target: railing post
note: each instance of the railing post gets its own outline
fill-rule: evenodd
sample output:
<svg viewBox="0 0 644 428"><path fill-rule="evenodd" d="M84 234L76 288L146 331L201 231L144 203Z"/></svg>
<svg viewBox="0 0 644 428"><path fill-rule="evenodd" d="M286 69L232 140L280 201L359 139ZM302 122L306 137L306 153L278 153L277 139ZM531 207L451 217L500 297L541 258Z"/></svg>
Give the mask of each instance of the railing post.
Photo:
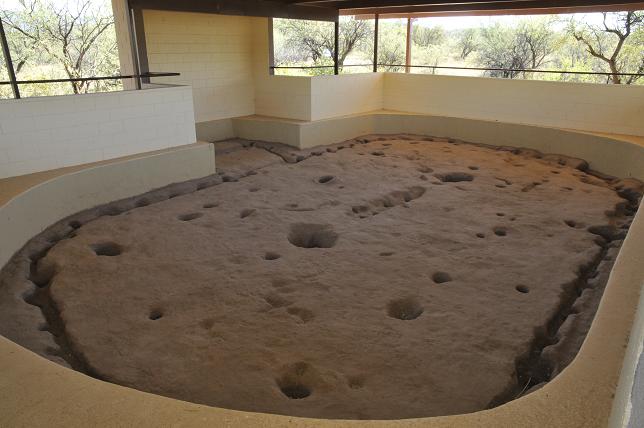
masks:
<svg viewBox="0 0 644 428"><path fill-rule="evenodd" d="M134 79L136 88L138 90L142 89L142 83L140 77L141 71L139 65L139 55L134 28L134 11L131 7L128 10L128 31L130 32L130 36L131 50L133 58L134 73L137 77Z"/></svg>
<svg viewBox="0 0 644 428"><path fill-rule="evenodd" d="M378 50L379 28L379 14L375 14L374 27L374 50L373 67L373 71L374 73L378 72Z"/></svg>
<svg viewBox="0 0 644 428"><path fill-rule="evenodd" d="M5 62L8 72L14 96L16 99L20 99L20 94L14 69L6 36L2 22L0 18L0 41L2 45L2 49L4 54Z"/></svg>
<svg viewBox="0 0 644 428"><path fill-rule="evenodd" d="M143 13L142 9L136 8L132 9L132 20L134 28L133 29L135 38L135 42L137 50L137 54L139 74L144 74L149 73L149 68L145 33L144 24ZM141 85L144 83L150 83L149 76L140 78Z"/></svg>
<svg viewBox="0 0 644 428"><path fill-rule="evenodd" d="M131 25L130 20L130 9L128 0L111 0L114 19L114 28L115 28L120 70L120 75L131 75L136 74L135 65L136 57L133 50ZM137 89L137 85L138 79L121 79L123 90L128 90Z"/></svg>
<svg viewBox="0 0 644 428"><path fill-rule="evenodd" d="M335 23L335 25L334 32L335 30L334 39L334 74L337 75L339 74L339 17L338 19Z"/></svg>
<svg viewBox="0 0 644 428"><path fill-rule="evenodd" d="M412 25L413 21L410 15L407 20L406 51L405 73L410 73L411 68L412 42Z"/></svg>
<svg viewBox="0 0 644 428"><path fill-rule="evenodd" d="M273 18L268 18L268 57L269 71L269 75L274 75L275 73L274 67L275 63L274 52L274 23Z"/></svg>

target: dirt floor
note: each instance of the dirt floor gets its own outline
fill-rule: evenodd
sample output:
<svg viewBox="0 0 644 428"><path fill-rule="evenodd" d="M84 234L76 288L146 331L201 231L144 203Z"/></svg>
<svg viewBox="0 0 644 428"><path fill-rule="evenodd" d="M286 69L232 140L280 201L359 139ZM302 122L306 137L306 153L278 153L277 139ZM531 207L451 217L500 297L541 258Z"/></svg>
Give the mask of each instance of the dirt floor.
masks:
<svg viewBox="0 0 644 428"><path fill-rule="evenodd" d="M173 186L88 211L61 222L30 242L0 274L0 333L49 358L110 382L188 401L241 410L323 418L394 419L474 412L506 402L543 385L574 359L592 320L612 265L642 191L639 181L615 179L588 172L585 161L522 149L485 147L446 139L411 136L373 136L303 153L279 145L236 140L217 144L218 175Z"/></svg>

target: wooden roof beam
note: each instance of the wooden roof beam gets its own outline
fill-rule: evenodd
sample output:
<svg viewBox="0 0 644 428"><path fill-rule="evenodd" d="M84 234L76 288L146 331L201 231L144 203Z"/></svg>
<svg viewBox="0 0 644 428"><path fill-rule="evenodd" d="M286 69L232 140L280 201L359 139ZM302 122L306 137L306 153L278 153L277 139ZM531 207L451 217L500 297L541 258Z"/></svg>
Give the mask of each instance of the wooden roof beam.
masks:
<svg viewBox="0 0 644 428"><path fill-rule="evenodd" d="M380 14L380 19L389 19L402 18L400 19L415 18L448 17L469 16L486 16L509 15L544 15L563 14L582 13L605 12L614 12L644 9L644 3L629 3L627 4L619 4L608 6L569 7L553 8L533 8L506 10L508 9L490 10L450 11L403 13L394 13ZM363 14L355 15L356 19L360 19L365 20L374 19L374 14L361 13ZM341 10L340 15L354 15L353 10Z"/></svg>
<svg viewBox="0 0 644 428"><path fill-rule="evenodd" d="M576 9L583 12L629 10L643 9L643 2L624 2L618 3L605 0L565 0L561 1L551 0L524 0L520 1L495 1L470 3L466 2L447 4L437 4L427 5L353 8L343 9L341 15L365 15L378 13L382 16L396 14L403 16L425 13L431 14L444 13L449 13L453 16L469 14L498 14L494 12L499 10L503 14L526 14L527 10L541 11L549 10L553 13L573 13ZM568 12L557 12L564 9Z"/></svg>
<svg viewBox="0 0 644 428"><path fill-rule="evenodd" d="M206 13L229 15L283 18L328 21L337 21L339 12L337 8L314 5L300 5L283 1L270 0L171 0L129 0L130 7L136 9L143 9Z"/></svg>

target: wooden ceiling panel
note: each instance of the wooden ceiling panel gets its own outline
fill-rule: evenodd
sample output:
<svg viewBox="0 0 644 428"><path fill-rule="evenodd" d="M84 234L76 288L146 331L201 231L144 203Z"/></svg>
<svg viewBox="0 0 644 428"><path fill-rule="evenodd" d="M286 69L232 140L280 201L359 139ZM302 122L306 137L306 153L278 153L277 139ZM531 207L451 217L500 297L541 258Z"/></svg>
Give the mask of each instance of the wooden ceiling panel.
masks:
<svg viewBox="0 0 644 428"><path fill-rule="evenodd" d="M446 16L461 15L549 13L563 13L626 10L643 9L644 5L642 1L635 2L603 0L129 0L130 6L139 9L151 9L253 16L336 21L339 15L371 15L376 14L398 16L407 16L411 14L418 14Z"/></svg>

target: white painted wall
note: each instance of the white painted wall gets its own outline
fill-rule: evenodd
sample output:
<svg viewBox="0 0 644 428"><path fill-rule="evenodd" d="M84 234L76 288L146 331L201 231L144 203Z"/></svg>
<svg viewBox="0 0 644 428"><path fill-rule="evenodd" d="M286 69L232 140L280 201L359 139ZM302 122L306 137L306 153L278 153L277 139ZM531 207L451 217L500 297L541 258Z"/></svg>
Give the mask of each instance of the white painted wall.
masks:
<svg viewBox="0 0 644 428"><path fill-rule="evenodd" d="M608 424L608 428L634 428L644 426L644 406L642 406L642 398L644 394L644 288L641 293L635 318L631 331L620 376L620 380L616 390L610 419ZM632 226L629 232L629 240L631 235ZM639 261L631 261L635 265Z"/></svg>
<svg viewBox="0 0 644 428"><path fill-rule="evenodd" d="M349 75L304 77L262 77L262 91L256 93L256 113L261 115L303 120L319 120L352 115L382 109L394 111L440 116L467 118L599 132L644 136L644 86L588 84L467 77L388 73L367 73Z"/></svg>
<svg viewBox="0 0 644 428"><path fill-rule="evenodd" d="M369 112L383 108L383 86L384 76L378 72L368 74L350 74L334 76L261 76L256 80L255 97L255 114L265 116L307 121L327 119Z"/></svg>
<svg viewBox="0 0 644 428"><path fill-rule="evenodd" d="M384 75L380 73L365 73L363 74L347 74L335 76L316 76L311 79L311 114L312 120L317 120L362 113L383 109L383 99Z"/></svg>
<svg viewBox="0 0 644 428"><path fill-rule="evenodd" d="M151 79L157 83L192 85L196 123L255 114L252 43L253 39L253 29L257 22L256 18L207 14L144 10L144 23L150 71L179 72L181 76Z"/></svg>
<svg viewBox="0 0 644 428"><path fill-rule="evenodd" d="M287 118L291 119L308 121L312 119L312 98L311 77L279 76L267 76L257 78L255 93L255 109L254 114L266 116Z"/></svg>
<svg viewBox="0 0 644 428"><path fill-rule="evenodd" d="M192 143L196 141L191 87L168 86L152 88L139 91L128 91L4 100L0 101L0 178L22 175L34 172L103 160Z"/></svg>
<svg viewBox="0 0 644 428"><path fill-rule="evenodd" d="M387 73L384 86L384 109L426 114L491 120L512 123L529 124L572 129L644 136L644 86L589 84L524 80Z"/></svg>

